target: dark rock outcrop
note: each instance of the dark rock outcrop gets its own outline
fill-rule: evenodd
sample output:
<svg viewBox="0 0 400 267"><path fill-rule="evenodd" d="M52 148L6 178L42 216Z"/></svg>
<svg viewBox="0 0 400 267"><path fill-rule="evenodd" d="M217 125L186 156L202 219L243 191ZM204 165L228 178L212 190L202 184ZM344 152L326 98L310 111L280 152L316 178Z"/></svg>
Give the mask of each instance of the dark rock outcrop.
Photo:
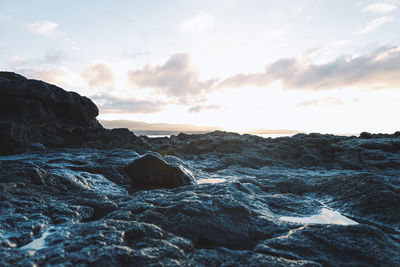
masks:
<svg viewBox="0 0 400 267"><path fill-rule="evenodd" d="M183 166L172 166L165 162L159 155L159 157L153 153L148 153L134 160L126 167L126 171L131 180L133 187L140 188L173 188L185 185L195 184L196 182L194 178L188 172Z"/></svg>
<svg viewBox="0 0 400 267"><path fill-rule="evenodd" d="M32 80L11 72L0 72L0 155L22 152L30 149L25 146L31 143L40 143L46 147L78 147L111 148L121 147L130 148L152 148L143 138L139 139L127 129L118 129L108 130L103 128L96 118L99 112L95 104L89 99L74 92L68 92L54 85L38 80Z"/></svg>
<svg viewBox="0 0 400 267"><path fill-rule="evenodd" d="M73 128L103 128L96 119L99 112L95 104L89 99L74 92L68 92L54 85L49 84L42 81L27 79L22 76L5 72L0 72L0 96L1 106L0 119L3 121L10 121L23 124L28 124L38 122L60 125Z"/></svg>
<svg viewBox="0 0 400 267"><path fill-rule="evenodd" d="M12 152L16 146L35 142L44 144L55 145L62 144L75 129L102 129L102 127L96 119L98 112L96 105L89 99L74 92L68 92L54 85L49 84L42 81L28 79L15 73L4 72L0 72L0 135L1 141L0 153L4 154Z"/></svg>

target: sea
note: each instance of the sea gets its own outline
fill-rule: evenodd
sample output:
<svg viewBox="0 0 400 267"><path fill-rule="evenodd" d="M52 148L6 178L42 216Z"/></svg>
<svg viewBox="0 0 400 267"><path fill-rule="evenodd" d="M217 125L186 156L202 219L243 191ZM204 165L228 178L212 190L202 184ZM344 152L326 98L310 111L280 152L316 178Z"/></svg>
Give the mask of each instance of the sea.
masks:
<svg viewBox="0 0 400 267"><path fill-rule="evenodd" d="M289 137L294 135L296 134L252 134L258 136L265 138L272 138L285 137ZM151 135L146 135L147 137L152 138L159 138L166 137L170 138L172 136L170 135L160 135L155 134Z"/></svg>

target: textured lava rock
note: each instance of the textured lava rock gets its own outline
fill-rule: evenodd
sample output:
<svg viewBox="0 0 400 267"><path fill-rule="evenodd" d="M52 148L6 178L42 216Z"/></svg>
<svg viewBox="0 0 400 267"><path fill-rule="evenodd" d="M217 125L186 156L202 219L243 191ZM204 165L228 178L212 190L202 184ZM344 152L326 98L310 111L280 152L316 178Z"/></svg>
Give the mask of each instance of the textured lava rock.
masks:
<svg viewBox="0 0 400 267"><path fill-rule="evenodd" d="M31 80L19 75L5 72L0 72L0 97L1 106L0 119L4 121L9 121L25 123L30 123L38 121L68 125L72 127L85 127L102 128L96 119L98 112L96 105L89 99L74 92L68 92L56 86L37 80Z"/></svg>
<svg viewBox="0 0 400 267"><path fill-rule="evenodd" d="M104 129L96 118L99 112L95 104L89 99L74 92L68 92L54 85L38 80L32 80L11 72L0 72L0 155L4 155L32 150L32 143L39 143L47 147L81 147L104 148L134 148L139 151L152 148L150 144L142 138L137 137L127 129Z"/></svg>
<svg viewBox="0 0 400 267"><path fill-rule="evenodd" d="M1 137L0 153L5 154L12 152L15 147L22 144L37 142L44 144L59 144L63 142L74 129L86 128L97 129L102 127L96 119L98 112L96 105L89 99L74 92L68 92L54 85L49 84L42 81L28 79L18 74L7 72L0 72L0 139Z"/></svg>
<svg viewBox="0 0 400 267"><path fill-rule="evenodd" d="M299 167L316 167L360 170L365 169L379 169L400 168L400 140L398 132L391 134L378 134L368 135L368 140L365 133L359 138L352 136L348 137L314 133L308 134L298 134L294 136L271 139L250 135L241 135L234 133L216 131L205 134L190 135L182 134L169 138L159 138L152 141L154 150L187 159L201 159L208 158L206 169L212 171L228 168L233 165L252 168L260 168L266 166Z"/></svg>
<svg viewBox="0 0 400 267"><path fill-rule="evenodd" d="M159 188L161 187L172 188L180 186L185 185L195 184L195 179L181 166L172 166L159 157L153 154L148 153L138 158L133 161L126 167L126 172L131 179L133 187Z"/></svg>
<svg viewBox="0 0 400 267"><path fill-rule="evenodd" d="M124 170L132 158L140 158L133 150L61 149L50 149L43 151L37 150L16 155L0 157L0 266L46 266L50 265L73 266L313 266L353 265L358 266L400 266L398 254L400 250L398 205L400 198L398 169L326 169L321 167L297 168L266 166L255 169L241 166L247 161L249 165L254 157L230 157L232 165L225 169L212 172L197 167L215 165L216 157L197 158L190 160L169 156L163 158L156 153L148 154L159 163L164 160L173 166L183 166L193 172L198 180L197 184L172 188L159 188L155 190L131 190L131 179ZM281 216L307 217L319 213L322 204L341 213L359 223L355 225L294 223L280 220ZM23 247L39 237L45 242L42 247L30 250ZM200 180L222 178L225 182L213 184L200 183Z"/></svg>

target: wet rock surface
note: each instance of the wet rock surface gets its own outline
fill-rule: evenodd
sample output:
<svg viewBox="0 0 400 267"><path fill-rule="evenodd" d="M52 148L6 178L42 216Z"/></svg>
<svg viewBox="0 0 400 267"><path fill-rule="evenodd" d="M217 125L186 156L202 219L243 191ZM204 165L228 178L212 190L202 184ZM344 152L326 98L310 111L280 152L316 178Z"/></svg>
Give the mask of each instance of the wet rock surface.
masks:
<svg viewBox="0 0 400 267"><path fill-rule="evenodd" d="M357 170L366 169L377 169L400 168L399 154L400 150L400 136L397 131L394 135L370 135L377 137L372 139L319 134L315 133L309 134L298 134L292 137L272 138L267 139L257 136L216 131L211 133L196 135L181 134L170 138L158 138L153 141L154 149L162 154L181 155L188 159L195 158L214 158L215 162L207 167L212 170L224 169L233 165L238 165L243 167L256 168L267 166L298 167L321 167L329 169L352 169Z"/></svg>
<svg viewBox="0 0 400 267"><path fill-rule="evenodd" d="M15 115L3 106L0 107L0 129L1 144L0 169L0 266L339 266L400 266L400 132L391 135L363 133L358 137L313 134L271 139L218 131L200 135L180 135L169 138L138 137L126 129L105 130L96 122L97 109L89 100L39 81L33 81L12 73L0 73L0 91L2 103L7 103L6 99L15 104ZM24 110L33 114L20 114ZM314 218L324 216L323 221Z"/></svg>
<svg viewBox="0 0 400 267"><path fill-rule="evenodd" d="M127 174L131 180L132 186L136 188L145 188L149 189L160 188L172 188L186 185L195 184L196 182L194 178L182 165L178 166L173 166L164 161L160 155L156 155L148 153L135 159L131 162L128 165L125 169Z"/></svg>
<svg viewBox="0 0 400 267"><path fill-rule="evenodd" d="M246 265L261 266L272 265L285 266L386 265L394 266L400 264L400 218L399 214L400 192L399 169L392 166L385 169L371 165L362 169L329 168L325 166L301 167L264 166L256 168L252 164L253 158L248 158L248 167L243 159L235 162L229 153L219 158L222 162L227 156L232 163L224 168L209 168L216 165L215 158L185 154L162 157L155 153L144 156L187 169L195 176L199 183L172 188L143 189L132 186L126 168L132 159L140 159L140 155L132 150L115 149L111 150L81 149L38 150L0 158L0 189L1 193L0 240L0 265L71 265L195 266ZM284 216L307 217L320 213L322 208L336 210L356 223L350 225L293 222L283 220ZM41 245L33 250L31 242L44 237ZM250 136L237 136L244 144Z"/></svg>

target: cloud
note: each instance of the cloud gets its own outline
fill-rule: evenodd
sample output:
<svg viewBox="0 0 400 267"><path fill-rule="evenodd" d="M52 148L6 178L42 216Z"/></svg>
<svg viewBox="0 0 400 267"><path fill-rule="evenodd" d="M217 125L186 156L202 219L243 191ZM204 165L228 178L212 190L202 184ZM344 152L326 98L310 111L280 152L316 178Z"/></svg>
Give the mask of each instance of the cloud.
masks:
<svg viewBox="0 0 400 267"><path fill-rule="evenodd" d="M364 25L363 26L358 28L353 34L356 35L366 34L374 32L380 27L385 24L394 20L392 17L387 16L383 16L368 22Z"/></svg>
<svg viewBox="0 0 400 267"><path fill-rule="evenodd" d="M153 88L158 92L175 100L181 103L192 103L192 102L204 100L205 93L213 89L218 79L213 79L202 81L199 78L197 73L191 65L189 55L184 53L172 55L164 64L155 66L147 65L141 69L128 72L128 77L131 84L140 88Z"/></svg>
<svg viewBox="0 0 400 267"><path fill-rule="evenodd" d="M197 113L203 110L217 110L221 108L222 108L222 106L216 105L196 105L194 106L190 108L189 108L188 112L191 113Z"/></svg>
<svg viewBox="0 0 400 267"><path fill-rule="evenodd" d="M73 72L64 67L51 67L39 69L29 67L25 68L21 68L14 71L21 74L26 77L30 79L34 79L43 81L58 86L67 90L74 88L75 91L78 87L75 84L71 85L70 80L71 76L73 76Z"/></svg>
<svg viewBox="0 0 400 267"><path fill-rule="evenodd" d="M0 21L4 21L9 20L13 17L10 16L4 15L1 13L0 14Z"/></svg>
<svg viewBox="0 0 400 267"><path fill-rule="evenodd" d="M30 72L29 77L33 79L42 80L49 83L54 84L58 84L60 80L61 77L68 75L69 71L67 69L63 68L46 68L44 69Z"/></svg>
<svg viewBox="0 0 400 267"><path fill-rule="evenodd" d="M48 64L58 64L65 60L65 59L69 59L69 57L66 51L64 50L55 50L51 51L47 51L42 62Z"/></svg>
<svg viewBox="0 0 400 267"><path fill-rule="evenodd" d="M380 2L376 2L378 3L371 4L365 7L362 11L365 12L369 12L381 14L385 14L390 12L396 9L398 7L395 5L390 3Z"/></svg>
<svg viewBox="0 0 400 267"><path fill-rule="evenodd" d="M38 22L31 23L26 26L33 32L47 37L54 37L55 34L58 27L58 24L54 22L50 21L36 21Z"/></svg>
<svg viewBox="0 0 400 267"><path fill-rule="evenodd" d="M146 113L146 114L159 112L163 110L167 105L163 102L154 100L150 101L148 100L126 99L119 98L112 96L108 94L98 94L90 97L90 99L94 101L99 108L101 113L115 113L119 114L124 113Z"/></svg>
<svg viewBox="0 0 400 267"><path fill-rule="evenodd" d="M66 50L50 50L41 57L33 58L22 58L17 56L8 59L5 64L7 69L25 75L26 77L45 81L46 82L51 83L64 88L74 88L75 91L79 88L86 88L87 85L82 78L73 71L65 67L64 61L71 59L71 58Z"/></svg>
<svg viewBox="0 0 400 267"><path fill-rule="evenodd" d="M357 57L343 56L329 62L321 64L316 64L306 63L296 58L281 59L267 65L264 72L243 74L243 72L228 78L220 83L218 87L228 87L255 86L260 87L267 86L273 82L280 81L284 89L322 90L339 89L349 87L358 87L371 89L396 88L400 88L400 48L389 46L383 46L367 54Z"/></svg>
<svg viewBox="0 0 400 267"><path fill-rule="evenodd" d="M46 68L39 69L31 68L19 69L18 72L31 79L35 79L44 81L48 83L53 84L62 88L66 90L73 90L79 92L80 94L87 95L89 91L86 89L86 85L84 81L80 77L77 73L72 70L68 69L64 67L50 67Z"/></svg>
<svg viewBox="0 0 400 267"><path fill-rule="evenodd" d="M339 49L346 46L352 42L349 40L336 40L338 41L333 41L321 44L318 46L307 49L302 57L304 61L305 60L323 62L333 54Z"/></svg>
<svg viewBox="0 0 400 267"><path fill-rule="evenodd" d="M214 27L215 23L215 19L214 18L211 14L203 12L196 14L193 18L183 21L179 24L179 29L182 31L203 31L208 30Z"/></svg>
<svg viewBox="0 0 400 267"><path fill-rule="evenodd" d="M292 11L297 14L303 14L304 13L304 9L300 7L295 7L297 8L292 8Z"/></svg>
<svg viewBox="0 0 400 267"><path fill-rule="evenodd" d="M287 30L286 29L282 27L278 27L266 33L265 37L267 38L265 39L277 39L281 38L287 34Z"/></svg>
<svg viewBox="0 0 400 267"><path fill-rule="evenodd" d="M148 50L136 51L129 50L127 51L122 52L122 56L125 57L132 59L134 59L138 57L147 56L151 54L151 51Z"/></svg>
<svg viewBox="0 0 400 267"><path fill-rule="evenodd" d="M335 97L326 97L326 98L307 101L297 103L296 106L300 107L319 106L327 106L329 107L334 106L345 105L345 102Z"/></svg>
<svg viewBox="0 0 400 267"><path fill-rule="evenodd" d="M111 85L114 81L115 77L113 71L106 64L102 63L90 63L81 73L81 77L86 80L86 81L90 86L107 85Z"/></svg>
<svg viewBox="0 0 400 267"><path fill-rule="evenodd" d="M7 63L12 66L14 67L18 67L22 66L24 67L28 66L47 65L59 64L66 59L70 59L65 50L54 50L52 51L48 51L42 58L25 59L17 56L9 59Z"/></svg>

